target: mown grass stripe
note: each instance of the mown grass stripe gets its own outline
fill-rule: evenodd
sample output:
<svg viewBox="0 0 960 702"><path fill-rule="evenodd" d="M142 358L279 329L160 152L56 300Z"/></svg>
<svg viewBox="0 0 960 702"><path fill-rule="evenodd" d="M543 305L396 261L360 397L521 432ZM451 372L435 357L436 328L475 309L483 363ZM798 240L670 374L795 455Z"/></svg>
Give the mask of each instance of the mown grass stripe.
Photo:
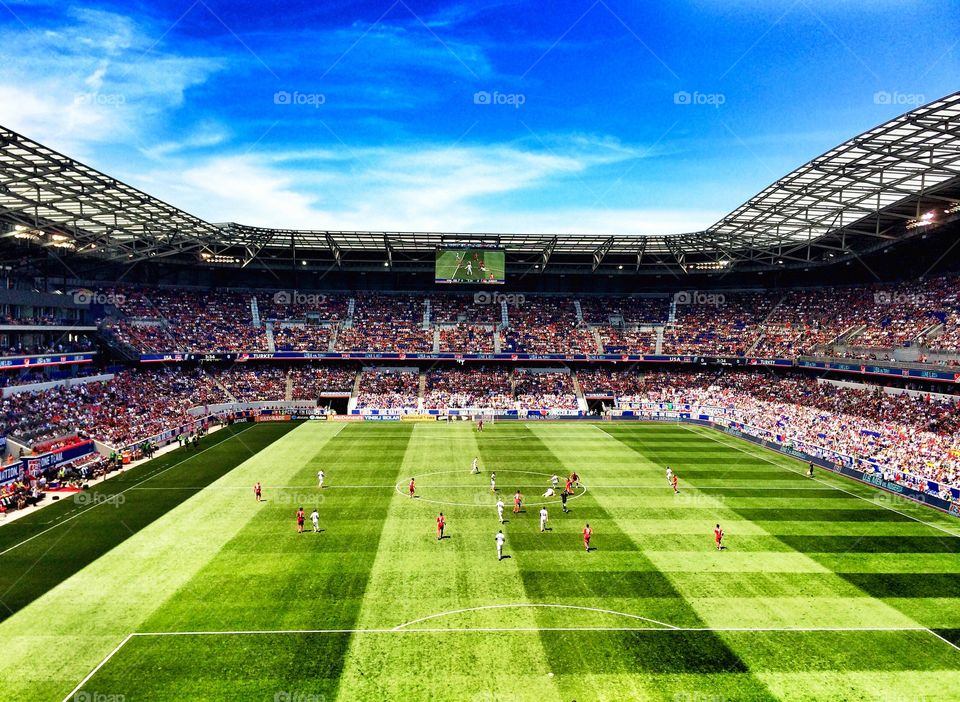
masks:
<svg viewBox="0 0 960 702"><path fill-rule="evenodd" d="M540 534L525 535L517 551L526 590L532 601L574 601L581 604L630 601L632 607L647 607L642 611L627 610L681 627L700 628L705 624L665 574L652 563L629 535L620 529L615 519L588 490L584 498L576 502L571 515L554 515L556 532L544 540ZM657 695L689 694L691 682L697 675L729 674L739 697L754 699L771 698L762 683L751 676L741 658L712 631L671 632L669 637L633 632L544 632L541 639L554 667L566 671L589 671L615 677L631 672L656 676ZM594 470L601 471L606 454L620 445L589 427L586 432L566 433L560 427L532 426L510 427L527 452L536 452L539 465L553 466L564 475L576 470L589 485ZM541 572L536 563L541 541L553 541L553 548L568 551L570 561L589 559L608 560L619 565L616 570L582 571L572 565L568 572ZM589 690L575 674L561 677L561 688L571 697L589 696ZM595 552L584 553L578 534L586 521L595 529ZM687 677L684 683L671 688L662 676L671 673ZM650 462L638 464L636 474L660 474ZM510 461L511 457L501 456L500 461ZM541 625L549 622L540 614Z"/></svg>
<svg viewBox="0 0 960 702"><path fill-rule="evenodd" d="M127 689L131 695L151 699L251 697L270 699L281 693L335 697L341 681L346 657L369 582L391 496L390 492L319 491L315 473L322 468L330 485L342 480L351 484L380 483L397 479L414 427L366 428L348 425L318 451L293 464L284 483L303 485L298 492L264 490L265 503L257 514L223 546L219 553L142 626L152 631L263 629L311 629L320 616L329 627L343 632L320 637L304 633L285 639L266 636L217 641L179 637L131 641L88 685L89 689ZM313 534L308 520L304 535L296 533L294 515L300 505L308 512L318 505L323 533ZM216 653L208 665L197 666L193 661L208 657L211 647ZM137 679L136 670L152 669L150 679Z"/></svg>
<svg viewBox="0 0 960 702"><path fill-rule="evenodd" d="M149 480L152 485L188 480L197 485L209 485L291 430L292 425L256 426L245 425L238 429L226 428L204 440L199 451L179 449L102 483L81 495L87 506L79 506L72 495L0 529L0 613L2 621L173 509L183 501L183 497L175 493L147 493L135 491L135 487Z"/></svg>

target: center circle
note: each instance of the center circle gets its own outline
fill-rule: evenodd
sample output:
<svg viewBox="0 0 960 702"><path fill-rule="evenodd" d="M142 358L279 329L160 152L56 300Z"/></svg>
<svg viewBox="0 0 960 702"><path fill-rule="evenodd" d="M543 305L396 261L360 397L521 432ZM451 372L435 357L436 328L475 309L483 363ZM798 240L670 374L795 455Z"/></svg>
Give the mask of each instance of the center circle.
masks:
<svg viewBox="0 0 960 702"><path fill-rule="evenodd" d="M512 509L512 494L519 488L522 493L526 487L544 491L552 486L549 481L553 474L534 471L504 469L497 471L497 493L491 493L489 480L490 472L473 474L468 471L458 470L435 471L411 476L417 481L417 499L421 502L443 505L485 508L495 507L497 494L504 496L505 507ZM471 490L476 490L473 501L436 499L435 495L440 491L458 493L462 493ZM443 475L457 475L462 479L462 483L433 485L420 483L422 479ZM542 493L536 492L537 501L524 500L523 505L533 507L562 503L558 493L557 497L544 499ZM535 485L528 477L525 482L511 476L541 476L546 479L542 485ZM404 497L408 496L408 481L400 481L395 486L396 491ZM584 495L587 488L581 481L573 494L568 497L568 501Z"/></svg>

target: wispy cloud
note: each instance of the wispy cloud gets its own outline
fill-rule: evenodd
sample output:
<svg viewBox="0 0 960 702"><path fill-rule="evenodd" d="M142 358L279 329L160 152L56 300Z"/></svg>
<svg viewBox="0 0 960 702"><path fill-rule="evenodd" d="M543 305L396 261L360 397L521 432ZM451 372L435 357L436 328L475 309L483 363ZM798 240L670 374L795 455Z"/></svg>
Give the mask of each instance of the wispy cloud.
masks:
<svg viewBox="0 0 960 702"><path fill-rule="evenodd" d="M361 230L551 231L563 232L658 233L701 228L717 217L718 212L655 210L620 208L530 208L529 201L546 192L552 200L567 178L586 178L595 170L639 158L639 150L619 143L616 139L576 135L565 139L552 135L550 151L513 143L475 145L398 147L340 148L195 159L173 167L151 169L141 176L130 174L149 190L210 221L235 221L253 225L298 228Z"/></svg>
<svg viewBox="0 0 960 702"><path fill-rule="evenodd" d="M28 31L6 24L0 31L5 60L0 63L0 118L3 124L53 146L83 155L88 144L107 141L149 141L172 111L182 106L188 89L200 85L223 66L221 60L212 56L189 56L150 50L157 28L139 25L128 17L100 10L72 9L60 25L37 24Z"/></svg>

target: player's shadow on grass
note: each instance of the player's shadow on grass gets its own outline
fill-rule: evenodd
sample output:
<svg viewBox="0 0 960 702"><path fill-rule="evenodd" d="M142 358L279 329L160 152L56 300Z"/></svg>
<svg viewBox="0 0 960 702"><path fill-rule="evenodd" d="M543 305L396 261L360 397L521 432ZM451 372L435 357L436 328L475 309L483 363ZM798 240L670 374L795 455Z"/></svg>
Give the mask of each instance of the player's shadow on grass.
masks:
<svg viewBox="0 0 960 702"><path fill-rule="evenodd" d="M438 541L441 540L445 540L453 538L450 536L452 535L447 535L445 534L437 539Z"/></svg>

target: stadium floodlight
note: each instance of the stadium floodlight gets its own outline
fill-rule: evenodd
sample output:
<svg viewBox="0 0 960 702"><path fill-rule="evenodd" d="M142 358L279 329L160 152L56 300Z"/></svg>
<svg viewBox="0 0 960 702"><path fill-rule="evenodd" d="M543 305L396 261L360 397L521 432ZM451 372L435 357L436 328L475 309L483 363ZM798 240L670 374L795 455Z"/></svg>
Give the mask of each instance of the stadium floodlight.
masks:
<svg viewBox="0 0 960 702"><path fill-rule="evenodd" d="M929 225L933 223L935 214L934 211L929 211L918 218L908 221L906 225L905 224L906 229L914 229L920 227Z"/></svg>

